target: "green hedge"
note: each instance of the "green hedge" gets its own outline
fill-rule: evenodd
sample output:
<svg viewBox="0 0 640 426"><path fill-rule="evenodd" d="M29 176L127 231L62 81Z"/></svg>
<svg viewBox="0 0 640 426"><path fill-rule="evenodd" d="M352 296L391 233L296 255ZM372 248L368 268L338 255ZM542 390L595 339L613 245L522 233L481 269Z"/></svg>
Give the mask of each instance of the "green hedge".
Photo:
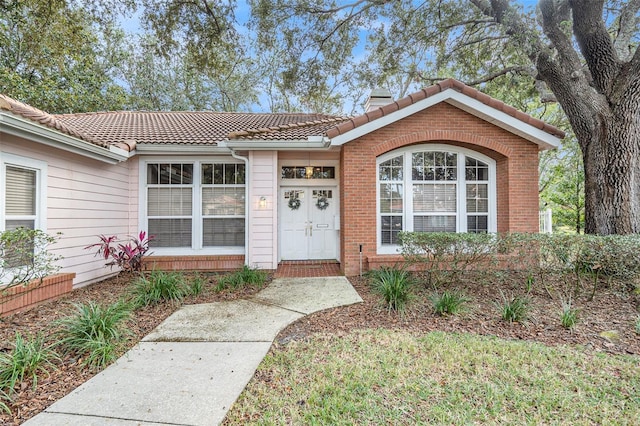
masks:
<svg viewBox="0 0 640 426"><path fill-rule="evenodd" d="M609 282L616 280L631 284L640 276L640 235L608 236L557 234L532 234L518 233L496 234L434 233L405 232L400 234L401 251L406 260L428 274L430 284L438 284L446 279L450 279L470 271L495 274L505 270L518 271L531 279L535 278L544 283L551 278L565 282L580 285L590 282L595 286L602 280Z"/></svg>

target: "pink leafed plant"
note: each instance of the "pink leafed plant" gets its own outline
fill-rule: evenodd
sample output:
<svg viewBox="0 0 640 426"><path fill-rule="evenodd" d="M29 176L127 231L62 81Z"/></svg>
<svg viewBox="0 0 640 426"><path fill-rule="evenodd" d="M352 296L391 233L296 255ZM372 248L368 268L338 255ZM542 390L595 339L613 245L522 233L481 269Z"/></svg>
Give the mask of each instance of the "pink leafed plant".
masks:
<svg viewBox="0 0 640 426"><path fill-rule="evenodd" d="M120 267L124 272L137 272L143 270L143 258L150 249L149 244L154 236L147 236L146 231L140 231L138 236L132 236L126 243L120 242L117 236L108 236L102 235L98 236L100 242L85 247L85 249L97 249L96 256L100 256L107 260L111 260L105 264L111 267L116 266Z"/></svg>

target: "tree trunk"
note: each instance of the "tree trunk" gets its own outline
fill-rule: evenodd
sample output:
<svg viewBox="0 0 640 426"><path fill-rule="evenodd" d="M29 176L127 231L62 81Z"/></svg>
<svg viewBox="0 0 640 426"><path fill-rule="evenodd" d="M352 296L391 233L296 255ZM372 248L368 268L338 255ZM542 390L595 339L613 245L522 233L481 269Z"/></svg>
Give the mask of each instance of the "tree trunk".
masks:
<svg viewBox="0 0 640 426"><path fill-rule="evenodd" d="M585 178L585 233L602 235L639 233L640 228L640 115L637 110L623 110L617 109L609 116L599 121L594 133L588 139L578 138L583 151Z"/></svg>

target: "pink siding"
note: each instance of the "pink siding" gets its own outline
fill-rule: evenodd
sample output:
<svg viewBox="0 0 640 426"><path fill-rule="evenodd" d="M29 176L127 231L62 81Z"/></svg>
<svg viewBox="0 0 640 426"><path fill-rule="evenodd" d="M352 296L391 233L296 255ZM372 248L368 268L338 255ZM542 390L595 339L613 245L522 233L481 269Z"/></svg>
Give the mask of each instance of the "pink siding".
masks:
<svg viewBox="0 0 640 426"><path fill-rule="evenodd" d="M278 243L277 224L278 172L277 151L254 151L249 154L249 167L250 171L248 212L249 216L248 253L247 265L265 269L277 269L277 251ZM265 197L266 204L265 208L260 207L260 197Z"/></svg>
<svg viewBox="0 0 640 426"><path fill-rule="evenodd" d="M56 254L63 256L61 273L76 273L74 287L83 286L111 275L115 272L104 266L104 260L95 257L93 252L83 248L97 241L97 234L116 235L126 238L137 226L137 190L130 195L131 183L129 167L133 165L137 171L137 162L112 165L5 134L3 134L1 152L37 160L47 162L47 233L52 234L61 233L60 239L53 248ZM137 186L137 174L134 179Z"/></svg>

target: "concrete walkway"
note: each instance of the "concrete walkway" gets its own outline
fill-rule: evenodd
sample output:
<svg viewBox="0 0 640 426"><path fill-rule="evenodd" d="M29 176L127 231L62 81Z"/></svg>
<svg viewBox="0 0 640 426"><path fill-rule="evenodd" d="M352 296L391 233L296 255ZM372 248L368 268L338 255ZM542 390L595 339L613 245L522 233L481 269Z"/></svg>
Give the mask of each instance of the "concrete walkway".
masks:
<svg viewBox="0 0 640 426"><path fill-rule="evenodd" d="M79 425L216 425L222 422L227 412L251 378L279 332L292 322L311 313L330 308L363 301L345 277L326 277L322 278L282 278L274 280L269 286L248 300L185 306L168 318L118 361L24 424L30 426Z"/></svg>

